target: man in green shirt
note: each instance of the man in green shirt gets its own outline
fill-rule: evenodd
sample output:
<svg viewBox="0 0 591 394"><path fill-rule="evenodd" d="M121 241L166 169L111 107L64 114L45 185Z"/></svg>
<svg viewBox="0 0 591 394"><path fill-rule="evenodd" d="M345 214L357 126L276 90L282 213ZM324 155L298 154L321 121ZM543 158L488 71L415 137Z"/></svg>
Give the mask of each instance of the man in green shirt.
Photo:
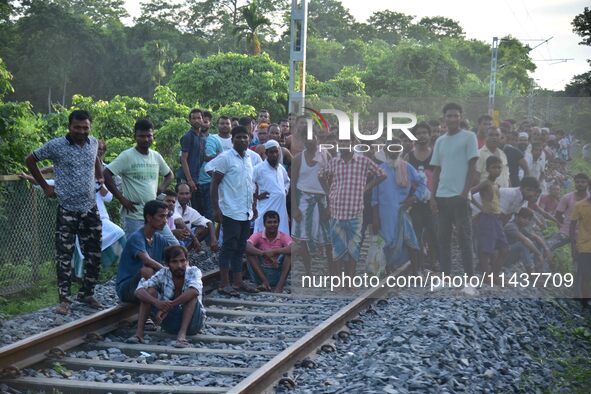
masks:
<svg viewBox="0 0 591 394"><path fill-rule="evenodd" d="M172 172L160 154L150 148L154 140L153 124L149 119L139 119L134 126L134 131L136 146L124 151L104 169L105 185L120 202L122 207L121 213L124 230L127 238L145 224L142 214L145 203L156 199L157 195L167 189L173 178ZM166 225L162 232L165 237L178 243ZM120 176L122 181L122 191L118 190L113 179L114 174ZM158 184L160 175L164 177L163 182Z"/></svg>

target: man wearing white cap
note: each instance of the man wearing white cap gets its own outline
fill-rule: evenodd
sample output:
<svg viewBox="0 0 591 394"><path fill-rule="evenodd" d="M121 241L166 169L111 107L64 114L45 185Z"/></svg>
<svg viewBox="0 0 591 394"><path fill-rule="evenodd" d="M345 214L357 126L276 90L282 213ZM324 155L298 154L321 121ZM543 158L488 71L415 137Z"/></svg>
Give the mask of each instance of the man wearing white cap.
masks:
<svg viewBox="0 0 591 394"><path fill-rule="evenodd" d="M279 153L281 148L278 142L274 140L269 140L264 145L265 149L266 159L254 168L253 179L256 186L257 210L259 215L255 221L254 228L254 233L264 231L263 215L270 210L278 212L280 217L279 224L279 231L289 234L289 222L287 212L287 192L289 191L290 181L289 177L284 167L279 164Z"/></svg>

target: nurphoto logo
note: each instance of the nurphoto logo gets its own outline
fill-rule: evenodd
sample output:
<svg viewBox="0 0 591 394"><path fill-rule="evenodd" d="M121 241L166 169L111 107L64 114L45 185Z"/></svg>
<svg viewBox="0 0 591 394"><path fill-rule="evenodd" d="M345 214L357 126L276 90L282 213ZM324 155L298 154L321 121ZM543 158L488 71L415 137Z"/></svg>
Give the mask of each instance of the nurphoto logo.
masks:
<svg viewBox="0 0 591 394"><path fill-rule="evenodd" d="M361 143L355 144L351 142L354 139L358 141L374 141L383 140L384 130L386 133L386 141L390 141L396 137L393 132L395 130L400 130L412 141L418 140L410 130L417 124L417 119L415 114L403 112L387 112L385 116L386 120L386 127L384 127L384 112L378 112L378 125L376 130L371 130L366 133L362 133L359 128L359 113L353 113L353 134L355 138L352 138L351 127L351 122L348 114L343 111L335 109L322 109L318 111L308 107L304 107L311 115L311 119L307 119L307 140L313 139L313 125L314 121L326 134L330 132L328 123L322 114L331 114L337 117L338 125L338 131L336 134L337 144L324 143L318 144L318 150L334 150L339 151L344 150L362 153L374 150L377 152L384 150L391 152L402 152L403 148L401 144L395 143L391 144L387 143ZM408 121L400 124L401 119Z"/></svg>

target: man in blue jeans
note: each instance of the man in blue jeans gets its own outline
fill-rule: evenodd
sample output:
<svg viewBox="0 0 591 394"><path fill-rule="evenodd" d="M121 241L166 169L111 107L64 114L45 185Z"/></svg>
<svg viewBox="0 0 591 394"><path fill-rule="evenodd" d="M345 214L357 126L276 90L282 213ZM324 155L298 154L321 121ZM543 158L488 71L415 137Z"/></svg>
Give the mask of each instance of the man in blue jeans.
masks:
<svg viewBox="0 0 591 394"><path fill-rule="evenodd" d="M461 129L460 124L462 117L462 107L455 103L448 103L443 108L443 114L448 132L437 139L430 164L434 167L433 176L433 196L430 202L433 212L438 215L438 240L440 255L441 270L449 274L451 270L451 237L453 226L456 228L465 273L470 276L473 274L473 258L469 201L468 194L474 182L476 174L476 162L479 156L476 136L473 132ZM475 293L474 289L468 287L465 291L469 294Z"/></svg>
<svg viewBox="0 0 591 394"><path fill-rule="evenodd" d="M199 268L188 265L188 250L181 245L174 245L164 250L164 260L165 266L149 279L142 279L135 292L137 298L141 301L138 318L138 323L135 335L128 340L129 342L144 343L144 326L151 311L156 321L161 323L162 330L178 336L174 346L181 348L189 347L190 343L186 340L186 335L194 335L201 330L205 314L202 304L202 293L203 289L201 272Z"/></svg>
<svg viewBox="0 0 591 394"><path fill-rule="evenodd" d="M211 186L211 199L215 221L222 224L223 240L219 261L221 282L218 291L223 294L234 296L239 296L238 289L248 293L258 293L256 289L242 282L243 255L246 248L246 242L250 234L250 221L257 217L254 195L253 174L253 167L250 159L246 153L248 148L249 138L248 130L242 126L238 126L231 129L233 148L221 154L216 160L215 170ZM230 285L230 267L232 271L232 285Z"/></svg>

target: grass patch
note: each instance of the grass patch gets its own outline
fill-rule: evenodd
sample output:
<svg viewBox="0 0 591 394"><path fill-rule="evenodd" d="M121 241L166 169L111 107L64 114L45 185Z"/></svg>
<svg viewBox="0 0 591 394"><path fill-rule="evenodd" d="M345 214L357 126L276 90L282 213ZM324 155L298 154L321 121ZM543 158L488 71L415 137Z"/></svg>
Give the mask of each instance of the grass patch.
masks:
<svg viewBox="0 0 591 394"><path fill-rule="evenodd" d="M11 316L36 311L54 305L58 303L57 282L54 265L54 262L47 262L42 264L39 273L39 280L30 288L26 290L0 299L0 314L6 316ZM113 265L107 269L102 269L99 278L99 283L105 283L117 274L117 265ZM71 294L76 294L80 288L80 284L73 280L71 288Z"/></svg>
<svg viewBox="0 0 591 394"><path fill-rule="evenodd" d="M580 349L587 349L587 354L573 356L563 357L558 356L557 361L562 367L562 371L555 372L553 377L554 379L553 392L564 392L580 394L589 393L589 382L591 382L591 357L588 356L591 349L591 330L587 327L591 327L591 320L587 319L586 326L575 326L571 323L568 328L561 330L557 330L551 333L557 338L562 341L576 341L580 343Z"/></svg>

